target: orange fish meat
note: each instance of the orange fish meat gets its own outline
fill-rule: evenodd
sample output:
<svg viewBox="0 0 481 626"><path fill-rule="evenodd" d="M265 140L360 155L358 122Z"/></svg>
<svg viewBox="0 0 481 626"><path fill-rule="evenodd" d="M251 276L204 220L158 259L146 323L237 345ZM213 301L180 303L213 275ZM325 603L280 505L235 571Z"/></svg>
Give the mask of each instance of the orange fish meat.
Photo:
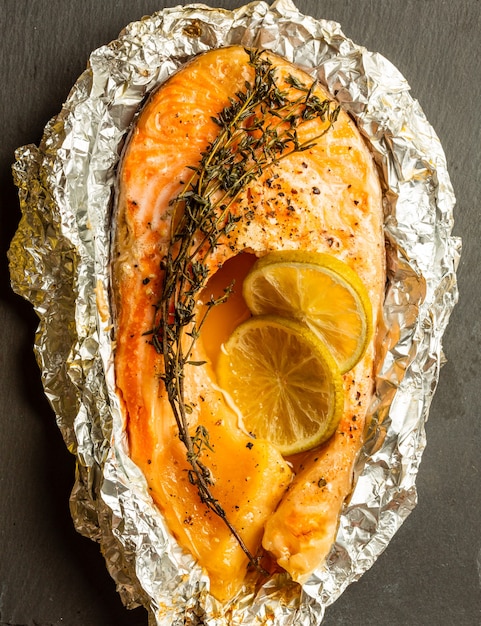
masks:
<svg viewBox="0 0 481 626"><path fill-rule="evenodd" d="M210 449L203 450L203 459L215 481L211 490L252 555L264 553L301 583L324 561L334 541L341 508L352 487L352 469L362 444L366 415L372 396L376 346L374 337L360 363L344 376L345 411L336 433L324 446L294 458L284 459L268 441L254 440L238 426L237 414L215 382L216 354L235 326L249 315L239 287L256 258L273 250L303 249L334 254L356 271L368 289L376 327L380 318L385 280L381 190L373 159L352 119L342 111L332 127L307 150L293 154L270 166L241 192L231 211L241 218L205 260L211 278L199 299L198 310L236 278L233 296L210 312L191 358L206 365L185 369L184 388L193 410L189 417L192 432L199 423L209 432ZM181 193L202 155L220 132L214 119L255 74L247 53L241 46L213 50L195 57L152 94L136 121L124 153L119 174L112 281L115 310L115 370L117 390L122 403L131 457L144 474L153 500L162 513L173 536L209 574L212 594L222 601L232 598L243 585L250 560L224 522L203 503L189 477L189 466L162 380L163 360L146 333L152 328L163 285L162 262L169 246L174 218L172 201ZM280 85L292 78L311 86L312 77L278 56L267 53ZM316 117L298 129L301 141L321 134L328 124ZM312 91L324 100L329 95L317 84Z"/></svg>

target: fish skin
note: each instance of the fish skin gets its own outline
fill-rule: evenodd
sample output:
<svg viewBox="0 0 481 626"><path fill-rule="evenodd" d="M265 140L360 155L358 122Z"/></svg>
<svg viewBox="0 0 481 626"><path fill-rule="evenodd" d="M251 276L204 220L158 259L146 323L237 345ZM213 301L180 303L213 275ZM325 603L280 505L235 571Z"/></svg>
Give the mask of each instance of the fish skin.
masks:
<svg viewBox="0 0 481 626"><path fill-rule="evenodd" d="M143 334L153 325L153 312L163 285L160 263L169 245L172 211L169 201L179 193L192 173L187 167L198 163L201 153L219 132L210 116L216 116L253 73L241 46L206 52L187 64L152 95L136 122L125 151L119 174L112 281L116 314L115 374L118 394L122 401L130 456L145 475L152 498L164 516L174 537L209 573L213 595L225 602L242 587L248 561L245 555L220 518L205 509L187 475L188 466L161 380L162 360ZM208 428L214 450L203 457L216 479L214 493L253 554L262 546L294 579L302 583L325 558L335 538L341 508L352 487L352 469L362 444L365 419L372 395L375 355L374 338L362 359L352 371L344 375L345 411L335 435L322 447L287 462L269 442L254 441L238 427L236 415L215 385L215 375L211 364L186 369L185 389L196 405L192 417L192 429L200 422ZM384 251L381 192L373 160L353 121L342 111L333 128L312 148L273 165L242 194L232 210L245 217L252 208L255 218L241 218L232 234L212 253L207 261L212 274L242 250L260 256L278 249L305 249L332 254L348 263L360 276L368 290L373 308L374 328L379 319L384 287ZM305 73L275 55L269 55L282 81L290 73L307 83L311 80ZM325 125L313 120L300 131L301 140L319 132ZM206 358L202 342L197 341L193 360ZM327 96L320 86L315 88L321 98Z"/></svg>

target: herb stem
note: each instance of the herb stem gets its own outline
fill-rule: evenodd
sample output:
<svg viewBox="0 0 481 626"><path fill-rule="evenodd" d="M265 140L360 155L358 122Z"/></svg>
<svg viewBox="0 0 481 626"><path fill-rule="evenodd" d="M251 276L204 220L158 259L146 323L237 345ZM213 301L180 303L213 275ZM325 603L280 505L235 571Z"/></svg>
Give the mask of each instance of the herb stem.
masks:
<svg viewBox="0 0 481 626"><path fill-rule="evenodd" d="M285 80L287 87L279 89L272 64L262 51L246 50L254 73L253 83L246 81L244 87L213 120L219 127L219 134L206 149L184 188L172 201L172 217L169 246L162 264L163 286L152 329L152 345L163 355L164 367L163 380L189 466L188 479L197 489L201 502L222 519L253 566L264 573L258 558L253 555L213 494L214 477L202 459L206 449L212 451L207 430L200 424L192 435L189 414L194 410L185 397L185 369L187 365L203 365L190 359L209 311L229 298L233 285L226 287L224 296L210 300L202 314L197 311L197 298L209 278L208 259L243 215L240 208L234 213L234 206L242 192L268 169L294 154L311 148L331 128L340 108L331 109L331 101L319 99L315 92L315 80L308 87L292 76ZM317 118L329 122L320 134L300 142L296 130L303 123ZM302 92L301 96L291 91Z"/></svg>

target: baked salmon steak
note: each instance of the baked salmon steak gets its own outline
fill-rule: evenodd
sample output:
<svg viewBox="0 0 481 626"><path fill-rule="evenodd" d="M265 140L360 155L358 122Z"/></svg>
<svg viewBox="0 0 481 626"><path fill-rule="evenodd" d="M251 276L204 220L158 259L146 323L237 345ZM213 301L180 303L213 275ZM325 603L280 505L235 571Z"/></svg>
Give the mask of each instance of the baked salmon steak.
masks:
<svg viewBox="0 0 481 626"><path fill-rule="evenodd" d="M373 159L353 121L312 77L296 66L271 53L234 46L212 50L191 59L152 94L135 121L119 167L113 251L112 285L115 314L115 379L124 417L130 457L144 474L150 495L176 540L208 574L211 593L221 601L231 600L248 581L261 582L274 572L285 571L301 585L325 561L335 540L341 510L353 487L353 467L361 449L373 391L377 340L386 279L381 189ZM333 312L321 325L319 309ZM267 378L258 372L267 365L273 368Z"/></svg>

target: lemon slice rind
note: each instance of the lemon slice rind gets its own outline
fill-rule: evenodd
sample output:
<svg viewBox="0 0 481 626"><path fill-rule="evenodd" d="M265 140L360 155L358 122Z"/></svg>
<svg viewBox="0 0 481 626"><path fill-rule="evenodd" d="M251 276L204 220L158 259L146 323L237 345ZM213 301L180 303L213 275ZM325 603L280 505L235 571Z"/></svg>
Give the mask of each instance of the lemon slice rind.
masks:
<svg viewBox="0 0 481 626"><path fill-rule="evenodd" d="M342 261L329 254L297 250L295 251L274 251L260 258L255 264L243 283L243 296L249 308L254 315L272 314L296 319L306 325L321 339L327 344L335 358L342 374L353 368L362 357L372 336L372 309L368 292L357 273Z"/></svg>
<svg viewBox="0 0 481 626"><path fill-rule="evenodd" d="M286 457L318 446L334 434L343 412L344 400L341 375L336 362L323 342L306 327L297 321L269 315L250 318L236 329L222 348L217 367L217 376L220 387L225 390L241 414L243 428L254 437L270 441Z"/></svg>

